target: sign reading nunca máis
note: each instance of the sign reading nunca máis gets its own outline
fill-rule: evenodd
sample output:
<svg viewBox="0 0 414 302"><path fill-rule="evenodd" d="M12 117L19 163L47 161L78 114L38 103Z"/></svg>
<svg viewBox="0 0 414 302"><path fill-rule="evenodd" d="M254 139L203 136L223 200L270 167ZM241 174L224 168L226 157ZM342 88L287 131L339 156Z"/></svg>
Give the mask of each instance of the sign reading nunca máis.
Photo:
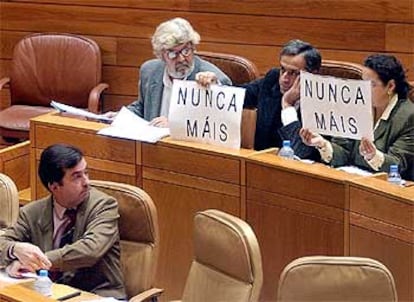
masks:
<svg viewBox="0 0 414 302"><path fill-rule="evenodd" d="M213 85L208 89L202 87L194 81L188 81L174 80L171 97L168 120L169 120L170 134L172 138L179 140L196 141L235 149L240 148L240 127L245 91L243 88L239 88L227 86Z"/></svg>
<svg viewBox="0 0 414 302"><path fill-rule="evenodd" d="M302 71L300 77L300 104L303 127L308 128L321 134L354 139L361 139L363 136L373 141L373 121L371 97L371 85L370 81L343 79L327 76L317 75Z"/></svg>

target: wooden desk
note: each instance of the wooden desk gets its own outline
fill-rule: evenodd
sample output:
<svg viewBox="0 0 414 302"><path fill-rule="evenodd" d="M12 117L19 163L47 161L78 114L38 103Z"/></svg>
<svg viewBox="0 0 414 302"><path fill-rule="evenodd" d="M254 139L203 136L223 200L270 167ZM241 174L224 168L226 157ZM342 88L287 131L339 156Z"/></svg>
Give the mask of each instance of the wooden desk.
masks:
<svg viewBox="0 0 414 302"><path fill-rule="evenodd" d="M59 142L71 143L84 151L93 178L131 183L143 188L153 199L158 209L160 229L160 254L155 285L165 289L162 300L180 299L192 258L192 242L193 216L198 211L210 208L216 208L246 219L256 232L263 257L264 283L262 301L274 301L280 272L286 264L294 258L309 255L357 255L370 257L384 262L390 269L396 279L399 298L412 299L413 263L413 188L400 189L378 180L350 175L321 164L307 164L295 161L287 161L272 154L247 150L231 150L205 145L176 141L166 138L156 144L150 144L96 135L96 131L106 125L50 114L35 118L31 122L31 184L32 196L37 199L45 194L36 174L40 153L48 145Z"/></svg>
<svg viewBox="0 0 414 302"><path fill-rule="evenodd" d="M29 159L30 147L30 141L25 142L10 146L0 150L0 172L5 174L9 176L15 183L19 191L28 188L30 185L29 169L30 163Z"/></svg>
<svg viewBox="0 0 414 302"><path fill-rule="evenodd" d="M247 221L253 228L258 238L262 254L264 274L264 281L261 298L264 301L275 301L280 273L289 262L296 258L307 255L347 255L348 245L347 217L348 201L348 186L346 180L352 176L319 163L311 164L288 160L278 157L272 152L251 156L246 162Z"/></svg>
<svg viewBox="0 0 414 302"><path fill-rule="evenodd" d="M400 187L390 184L386 180L371 178L359 178L350 181L350 254L354 256L362 256L374 258L385 264L393 274L397 288L399 301L414 301L414 190L414 186L408 187Z"/></svg>
<svg viewBox="0 0 414 302"><path fill-rule="evenodd" d="M23 279L17 283L9 283L6 281L0 281L0 302L55 302L56 300L50 297L46 297L38 293L31 288L33 280ZM64 300L70 302L76 302L92 300L100 298L101 297L97 295L92 293L81 291L81 294L75 297ZM67 292L67 288L72 289L65 285L57 284L53 284L52 291L53 291L61 294L64 289L63 293Z"/></svg>

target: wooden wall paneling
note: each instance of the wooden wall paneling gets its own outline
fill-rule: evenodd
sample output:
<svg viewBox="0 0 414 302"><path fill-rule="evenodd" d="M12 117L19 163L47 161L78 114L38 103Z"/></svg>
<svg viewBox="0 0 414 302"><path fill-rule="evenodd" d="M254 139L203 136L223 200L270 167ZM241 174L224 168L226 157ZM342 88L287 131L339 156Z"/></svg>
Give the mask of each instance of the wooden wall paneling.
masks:
<svg viewBox="0 0 414 302"><path fill-rule="evenodd" d="M116 95L105 94L104 96L103 103L103 110L104 112L111 111L118 111L123 106L125 106L131 103L137 99L137 97L136 96L132 96Z"/></svg>
<svg viewBox="0 0 414 302"><path fill-rule="evenodd" d="M117 38L117 65L132 66L139 67L147 60L155 58L155 56L152 51L152 47L151 43L150 38Z"/></svg>
<svg viewBox="0 0 414 302"><path fill-rule="evenodd" d="M99 45L102 51L104 68L103 69L103 81L110 84L110 90L105 94L111 94L136 95L137 91L137 83L140 65L147 60L153 58L152 51L149 39L135 38L110 38L88 35L88 37L94 39ZM270 68L279 66L279 54L282 46L272 46L250 45L223 43L206 42L202 40L198 48L199 50L237 54L247 58L256 64L263 76ZM342 50L320 49L323 58L328 59L339 60L360 63L372 52L366 51L354 51ZM410 79L414 77L414 53L390 52L390 54L396 55L409 70L408 75ZM12 44L25 35L20 32L15 36L4 30L11 39L5 39L7 45L9 45L3 53L3 59L11 59L11 54ZM0 76L4 76L9 75L10 60L0 60Z"/></svg>
<svg viewBox="0 0 414 302"><path fill-rule="evenodd" d="M206 13L182 12L182 16L190 20L200 33L205 41L228 42L250 44L280 45L293 37L302 38L312 41L316 46L335 49L345 49L379 51L383 49L385 42L385 31L384 24L370 22L329 20L240 15L230 15L225 18L220 18L221 15ZM133 9L104 8L90 7L28 4L2 3L3 17L2 28L10 30L23 30L27 28L38 31L54 30L96 35L150 38L157 24L176 15L169 11L160 11Z"/></svg>
<svg viewBox="0 0 414 302"><path fill-rule="evenodd" d="M71 5L96 6L110 7L129 8L159 9L166 10L188 10L189 6L189 0L153 0L149 1L145 0L133 0L135 1L127 0L67 0L13 0L9 1L10 2L19 2L42 3L48 4L53 3Z"/></svg>
<svg viewBox="0 0 414 302"><path fill-rule="evenodd" d="M262 15L288 17L319 18L323 19L350 20L382 21L405 22L414 22L413 7L413 0L398 0L400 1L388 0L383 1L369 0L362 1L356 0L339 1L323 0L316 1L312 0L280 0L276 1L270 0L263 0L259 3L255 0L245 0L241 6L238 0L225 1L215 0L191 0L190 5L190 11L215 12L254 15Z"/></svg>
<svg viewBox="0 0 414 302"><path fill-rule="evenodd" d="M138 93L138 81L139 73L137 68L133 67L106 66L105 66L103 68L103 81L109 84L108 94L123 95L136 96Z"/></svg>
<svg viewBox="0 0 414 302"><path fill-rule="evenodd" d="M392 52L397 52L410 53L414 58L414 24L386 24L386 41L385 50ZM413 4L414 7L414 1Z"/></svg>

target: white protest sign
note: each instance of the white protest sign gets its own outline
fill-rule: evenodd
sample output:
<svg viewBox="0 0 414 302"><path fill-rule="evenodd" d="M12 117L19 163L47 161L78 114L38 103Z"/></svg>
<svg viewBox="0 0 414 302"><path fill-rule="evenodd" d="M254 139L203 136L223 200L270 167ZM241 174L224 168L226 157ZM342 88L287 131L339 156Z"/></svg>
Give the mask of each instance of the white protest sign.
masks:
<svg viewBox="0 0 414 302"><path fill-rule="evenodd" d="M302 121L303 126L321 134L354 139L359 139L365 137L373 141L373 121L371 95L371 85L370 81L343 79L327 76L323 76L301 71L300 80L300 101Z"/></svg>
<svg viewBox="0 0 414 302"><path fill-rule="evenodd" d="M202 87L194 81L188 81L174 80L171 96L168 120L170 129L170 135L173 139L200 142L236 149L240 148L241 137L240 132L241 119L245 92L246 89L227 86L213 85L208 89Z"/></svg>

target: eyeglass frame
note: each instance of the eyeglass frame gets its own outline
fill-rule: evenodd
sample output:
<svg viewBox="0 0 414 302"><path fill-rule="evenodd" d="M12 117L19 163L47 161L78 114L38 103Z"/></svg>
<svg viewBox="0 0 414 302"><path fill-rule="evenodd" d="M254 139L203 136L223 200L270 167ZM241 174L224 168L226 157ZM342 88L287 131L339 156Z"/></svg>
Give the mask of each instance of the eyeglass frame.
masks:
<svg viewBox="0 0 414 302"><path fill-rule="evenodd" d="M190 43L187 44L187 45L180 50L177 50L167 49L164 51L167 58L171 60L174 60L181 55L186 58L187 57L194 53L194 48L192 44Z"/></svg>

